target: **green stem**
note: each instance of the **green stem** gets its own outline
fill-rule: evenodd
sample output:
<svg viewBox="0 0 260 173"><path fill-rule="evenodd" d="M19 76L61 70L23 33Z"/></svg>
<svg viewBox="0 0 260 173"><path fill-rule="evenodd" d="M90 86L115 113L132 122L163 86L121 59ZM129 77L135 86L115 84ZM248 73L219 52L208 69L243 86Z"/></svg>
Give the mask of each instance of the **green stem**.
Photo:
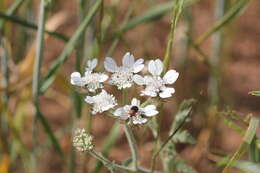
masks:
<svg viewBox="0 0 260 173"><path fill-rule="evenodd" d="M20 18L15 16L6 14L2 12L0 12L0 18L1 18L20 25L24 27L26 27L34 30L38 30L38 26L33 23L31 23ZM68 37L60 33L47 30L45 30L45 34L46 33L59 39L65 42L66 42L70 39Z"/></svg>
<svg viewBox="0 0 260 173"><path fill-rule="evenodd" d="M210 100L211 104L217 105L219 102L219 97L220 93L219 92L220 72L221 72L220 67L220 61L222 56L223 39L223 35L221 31L217 31L213 36L212 45L212 54L209 60L210 65L210 69L211 73L209 78L208 87L208 93ZM222 18L224 14L225 10L225 0L217 0L216 3L215 20L218 20Z"/></svg>
<svg viewBox="0 0 260 173"><path fill-rule="evenodd" d="M163 63L164 65L164 74L168 69L172 52L172 48L174 39L174 36L178 20L180 16L183 6L183 4L184 0L177 0L175 5L173 6L172 11L172 13L171 28L170 32L166 50Z"/></svg>
<svg viewBox="0 0 260 173"><path fill-rule="evenodd" d="M9 83L9 73L8 62L9 56L7 40L4 38L3 37L0 41L0 49L2 49L3 54L2 52L1 67L1 71L3 75L3 80L1 81L2 85L5 89L5 95L3 97L3 101L6 106L8 105L9 95L9 91L8 87Z"/></svg>
<svg viewBox="0 0 260 173"><path fill-rule="evenodd" d="M32 91L34 103L37 104L38 100L40 84L40 73L42 60L44 47L44 36L45 20L46 16L45 12L45 0L41 0L40 11L39 25L37 33L37 39L36 50L36 54L34 66L33 81Z"/></svg>
<svg viewBox="0 0 260 173"><path fill-rule="evenodd" d="M90 154L98 160L102 162L104 165L110 169L112 168L112 169L125 172L136 173L150 173L150 170L149 170L145 168L141 168L137 170L132 169L115 163L110 161L110 160L106 158L101 154L96 152L97 151L91 150L90 149L89 154ZM155 173L162 173L157 171L156 171Z"/></svg>
<svg viewBox="0 0 260 173"><path fill-rule="evenodd" d="M106 158L100 154L92 150L88 152L90 153L90 154L98 160L102 162L106 167L115 169L120 171L124 171L125 173L125 171L130 172L136 172L136 171L124 166L116 164L110 161Z"/></svg>
<svg viewBox="0 0 260 173"><path fill-rule="evenodd" d="M138 154L136 142L135 138L131 129L126 123L124 126L124 129L128 142L129 145L131 150L133 162L134 164L134 169L137 170L138 170ZM126 90L125 88L123 91L123 103L126 104L127 104L128 92L127 88Z"/></svg>
<svg viewBox="0 0 260 173"><path fill-rule="evenodd" d="M186 120L188 117L187 115L180 124L172 133L160 147L153 155L152 157L151 172L153 173L155 166L155 162L157 157L164 148L169 142L178 131L179 131L186 121Z"/></svg>
<svg viewBox="0 0 260 173"><path fill-rule="evenodd" d="M131 128L126 124L124 125L124 129L129 145L131 150L133 163L134 163L134 168L137 172L138 168L138 153L137 148L136 141L132 132Z"/></svg>
<svg viewBox="0 0 260 173"><path fill-rule="evenodd" d="M9 15L13 15L17 10L17 9L21 8L20 7L23 3L24 2L26 1L24 0L16 0L12 5L7 11L6 14ZM4 25L5 21L3 18L1 21L0 19L0 32L4 31L3 30Z"/></svg>
<svg viewBox="0 0 260 173"><path fill-rule="evenodd" d="M33 80L32 84L32 88L33 102L36 110L35 113L32 132L33 148L34 149L36 145L37 131L37 121L39 118L39 96L40 76L41 64L42 60L44 47L44 38L45 18L46 16L45 11L45 0L41 0L40 7L39 21L37 35L36 54L34 66ZM34 150L32 153L32 164L33 172L36 172L36 154Z"/></svg>

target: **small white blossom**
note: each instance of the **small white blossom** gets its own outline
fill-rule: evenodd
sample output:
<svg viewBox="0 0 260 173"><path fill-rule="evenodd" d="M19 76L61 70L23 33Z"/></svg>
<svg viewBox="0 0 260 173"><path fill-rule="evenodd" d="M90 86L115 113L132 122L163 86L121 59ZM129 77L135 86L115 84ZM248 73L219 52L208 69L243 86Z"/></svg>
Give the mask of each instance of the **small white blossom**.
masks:
<svg viewBox="0 0 260 173"><path fill-rule="evenodd" d="M110 57L106 57L105 59L104 66L107 71L113 73L111 77L110 83L113 85L116 85L118 89L129 88L132 86L133 82L133 76L134 74L139 72L143 69L144 65L143 62L145 61L142 59L141 58L135 61L133 54L132 56L128 51L123 57L122 62L122 66L117 66L116 62L111 58Z"/></svg>
<svg viewBox="0 0 260 173"><path fill-rule="evenodd" d="M110 109L117 105L117 103L115 97L113 95L109 94L104 90L102 90L101 93L98 94L94 96L87 96L85 99L86 102L93 105L92 112L93 114L100 113L101 113Z"/></svg>
<svg viewBox="0 0 260 173"><path fill-rule="evenodd" d="M107 75L104 73L94 73L93 70L97 65L97 59L92 59L94 60L89 60L87 63L87 67L84 76L80 76L82 75L78 72L73 72L71 75L71 84L74 85L79 86L81 87L86 86L90 92L95 92L97 89L102 88L103 88L103 84L102 83L106 81L108 79L108 75Z"/></svg>
<svg viewBox="0 0 260 173"><path fill-rule="evenodd" d="M157 59L155 60L151 60L148 65L148 71L153 75L147 75L143 77L139 75L134 75L133 80L139 85L144 85L146 86L144 90L142 91L141 95L145 95L153 97L155 97L159 94L160 97L163 98L167 98L172 96L172 95L175 91L175 89L170 87L166 87L166 84L173 84L177 79L179 75L179 73L174 70L169 70L168 73L167 71L163 77L160 76L163 70L163 64L161 60Z"/></svg>
<svg viewBox="0 0 260 173"><path fill-rule="evenodd" d="M114 113L115 116L120 117L120 119L125 120L127 120L129 124L143 124L147 122L147 118L144 117L151 117L158 114L158 112L155 105L148 105L144 107L141 107L140 102L140 101L135 98L133 98L131 102L131 105L126 105L123 107L117 109Z"/></svg>
<svg viewBox="0 0 260 173"><path fill-rule="evenodd" d="M77 150L81 152L85 151L92 150L94 146L92 142L93 138L92 136L86 133L85 129L77 129L76 128L75 133L73 140L73 145Z"/></svg>

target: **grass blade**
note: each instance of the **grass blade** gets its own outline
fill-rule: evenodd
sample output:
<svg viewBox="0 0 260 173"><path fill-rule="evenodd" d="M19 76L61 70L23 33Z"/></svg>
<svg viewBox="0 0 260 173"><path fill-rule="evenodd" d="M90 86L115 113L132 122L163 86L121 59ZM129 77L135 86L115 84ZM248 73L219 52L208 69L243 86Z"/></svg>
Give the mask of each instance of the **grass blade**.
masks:
<svg viewBox="0 0 260 173"><path fill-rule="evenodd" d="M249 92L249 94L256 96L260 96L260 91L253 91Z"/></svg>
<svg viewBox="0 0 260 173"><path fill-rule="evenodd" d="M257 128L259 123L259 119L252 117L250 121L249 126L245 134L243 139L243 143L241 144L239 148L232 157L229 161L226 166L223 170L222 173L228 173L230 168L234 165L235 162L239 160L244 153L245 153L252 141L256 133Z"/></svg>
<svg viewBox="0 0 260 173"><path fill-rule="evenodd" d="M33 99L35 104L38 104L38 100L40 84L40 76L41 66L44 49L44 32L46 16L46 9L44 0L41 0L40 14L39 21L39 25L37 33L37 34L36 53L33 76L32 89Z"/></svg>
<svg viewBox="0 0 260 173"><path fill-rule="evenodd" d="M260 171L260 166L254 163L248 161L244 161L241 160L237 161L234 165L234 167L244 172L251 173L259 173Z"/></svg>
<svg viewBox="0 0 260 173"><path fill-rule="evenodd" d="M40 111L39 104L39 98L40 78L40 74L42 61L44 49L44 32L46 17L46 4L45 0L41 0L40 7L39 23L38 28L37 35L36 50L36 54L34 66L32 89L33 100L36 110L35 114L35 118L33 130L33 139L35 140L37 136L37 128L36 123L38 119L43 126L45 131L52 142L55 149L59 152L62 157L63 153L53 133L53 132L48 124L48 123Z"/></svg>
<svg viewBox="0 0 260 173"><path fill-rule="evenodd" d="M102 0L97 0L96 2L91 9L91 10L87 16L85 17L83 21L78 28L66 45L60 56L57 59L52 65L50 68L49 72L47 74L44 78L42 82L42 86L41 87L40 92L43 93L48 89L55 79L57 73L60 68L64 63L67 59L70 54L76 45L78 40L81 38L82 34L88 26L96 13L101 4Z"/></svg>
<svg viewBox="0 0 260 173"><path fill-rule="evenodd" d="M144 23L152 21L161 17L170 12L174 6L175 2L168 2L166 3L160 4L154 7L153 7L145 12L140 16L136 17L131 20L125 25L118 29L116 33L123 33L128 30L129 30L142 23ZM185 2L184 6L186 7L191 5L198 0L189 0Z"/></svg>
<svg viewBox="0 0 260 173"><path fill-rule="evenodd" d="M6 14L2 12L0 12L0 18L5 19L3 20L7 20L14 23L21 25L21 26L35 30L35 31L39 29L38 28L37 25L34 24L27 21L26 21L14 16ZM69 40L68 37L60 33L51 31L45 30L46 33L59 39L66 42Z"/></svg>
<svg viewBox="0 0 260 173"><path fill-rule="evenodd" d="M44 129L52 144L55 150L59 153L62 158L64 158L64 154L62 149L55 135L49 125L47 120L46 120L44 116L40 111L38 105L36 109L36 111L38 120L40 121Z"/></svg>
<svg viewBox="0 0 260 173"><path fill-rule="evenodd" d="M241 14L241 13L247 6L251 0L241 0L235 4L222 18L218 21L207 31L201 36L199 37L195 43L196 45L200 45L201 44L210 36L214 33L222 28L227 24L229 24L234 19Z"/></svg>
<svg viewBox="0 0 260 173"><path fill-rule="evenodd" d="M20 7L23 3L24 2L27 0L16 0L12 5L7 11L6 14L9 15L13 15ZM1 33L4 26L5 20L1 19L3 20L0 20L0 31Z"/></svg>

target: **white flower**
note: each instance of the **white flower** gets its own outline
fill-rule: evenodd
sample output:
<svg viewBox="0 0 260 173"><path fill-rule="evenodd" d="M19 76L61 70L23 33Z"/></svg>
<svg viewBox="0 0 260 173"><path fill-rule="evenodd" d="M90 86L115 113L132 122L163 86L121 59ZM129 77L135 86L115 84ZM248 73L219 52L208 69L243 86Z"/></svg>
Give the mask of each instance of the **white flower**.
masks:
<svg viewBox="0 0 260 173"><path fill-rule="evenodd" d="M133 80L139 85L144 85L146 86L141 95L145 95L153 97L155 97L159 94L160 97L163 98L167 98L172 96L172 95L175 91L175 89L170 87L166 87L166 84L173 84L177 79L179 75L179 73L174 70L170 70L167 72L165 74L162 79L161 76L160 76L163 70L163 64L161 60L157 59L155 60L151 60L148 65L148 71L153 75L148 75L143 77L139 75L134 75Z"/></svg>
<svg viewBox="0 0 260 173"><path fill-rule="evenodd" d="M77 150L82 152L85 151L92 150L94 146L92 142L93 138L92 136L86 133L85 129L77 129L76 128L75 133L73 140L73 145Z"/></svg>
<svg viewBox="0 0 260 173"><path fill-rule="evenodd" d="M156 106L152 105L148 105L144 107L141 107L140 102L140 101L135 98L133 98L131 104L132 105L126 105L123 107L117 109L114 113L114 115L119 117L124 120L127 120L129 124L143 124L147 122L147 118L144 117L151 117L159 113L158 112L156 109Z"/></svg>
<svg viewBox="0 0 260 173"><path fill-rule="evenodd" d="M107 75L104 73L93 73L93 69L97 66L97 59L92 59L94 60L89 60L87 63L87 67L85 73L83 77L80 76L82 75L78 72L73 72L71 75L71 84L74 85L79 86L81 87L86 86L90 92L95 92L97 89L102 88L103 88L102 82L104 82L108 79L108 75Z"/></svg>
<svg viewBox="0 0 260 173"><path fill-rule="evenodd" d="M94 96L87 96L85 99L86 102L93 105L93 108L92 112L93 114L100 113L101 113L110 109L117 105L117 103L115 97L113 95L109 94L104 90L102 89L101 93L98 94Z"/></svg>
<svg viewBox="0 0 260 173"><path fill-rule="evenodd" d="M133 76L134 74L139 72L143 69L144 65L144 63L143 65L144 60L140 58L136 62L133 55L131 55L128 51L123 57L122 62L123 66L117 66L116 62L111 58L110 57L106 57L105 59L104 66L107 71L113 73L111 77L110 83L113 85L115 85L119 88L117 89L129 88L132 86L133 82Z"/></svg>

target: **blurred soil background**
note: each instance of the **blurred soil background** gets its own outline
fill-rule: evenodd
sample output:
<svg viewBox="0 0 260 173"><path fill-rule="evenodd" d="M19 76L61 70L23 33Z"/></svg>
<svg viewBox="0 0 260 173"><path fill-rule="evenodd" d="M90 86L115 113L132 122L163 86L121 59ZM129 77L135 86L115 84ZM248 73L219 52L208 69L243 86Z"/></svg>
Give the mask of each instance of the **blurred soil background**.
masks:
<svg viewBox="0 0 260 173"><path fill-rule="evenodd" d="M214 12L216 1L208 0L200 0L188 8L192 27L188 25L183 16L178 24L175 37L171 67L180 72L180 77L174 85L176 93L164 106L161 134L163 139L167 134L172 120L179 104L185 99L194 98L198 101L190 123L185 126L198 142L194 145L178 145L177 148L183 158L200 173L212 173L222 171L214 165L218 160L218 156L231 155L237 150L242 139L242 135L227 126L219 116L214 113L215 108L219 111L234 110L245 118L250 114L260 117L260 97L254 97L247 93L253 90L260 90L260 1L253 0L242 14L221 30L223 35L222 51L219 57L220 62L218 71L219 81L217 106L210 104L211 100L208 91L209 82L211 73L209 68L200 59L196 51L189 47L188 52L183 51L187 30L191 29L194 40L211 27L214 22ZM10 95L8 106L10 120L17 129L22 142L30 150L32 146L32 128L34 107L31 101L31 79L33 68L36 32L20 26L9 21L6 25L6 36L12 53L9 60L10 74ZM72 148L71 143L71 128L86 126L89 119L89 108L84 102L81 120L74 120L75 113L71 99L74 88L70 86L70 75L75 69L76 52L74 51L60 70L54 83L40 99L41 110L52 129L57 135L65 154L69 155ZM120 61L125 52L130 51L137 58L143 57L147 59L163 58L167 43L170 26L171 14L169 13L151 22L140 24L123 34L112 57ZM47 25L52 30L71 36L79 25L79 9L77 1L61 0L56 0L52 5L47 21ZM132 17L140 15L146 10L153 6L167 1L147 1L141 0L137 2L129 0L120 1L104 0L105 13L111 15L103 17L112 23L107 32L108 36L120 26L126 15L126 11L134 5ZM38 125L37 147L39 145L39 157L37 163L37 173L56 173L67 172L69 165L64 163L50 143L41 125ZM93 38L99 37L98 28L99 15L95 16L95 20L87 30L84 43L85 58L99 57L99 66L102 70L103 60L113 41L102 42L101 46L94 46L98 41ZM92 119L91 129L98 152L106 142L105 139L115 120L103 115L94 115ZM151 132L140 127L135 127L134 132L137 138L141 161L141 165L148 167L151 159L151 154L155 146ZM5 158L10 161L8 165L10 172L18 173L27 172L23 167L22 157L18 156L12 163L9 150L14 136L13 132L9 132L9 136L4 136L1 132L1 150L0 163L3 164ZM52 61L58 57L64 47L64 42L51 36L46 36L45 48L42 66L42 74L46 74ZM109 153L109 157L117 162L129 157L131 153L124 134L121 130L118 140ZM30 20L37 24L39 3L35 1L22 6L15 15L21 18ZM90 172L95 166L96 161L92 158L79 154L76 158L76 172ZM202 44L201 49L206 55L211 56L212 52L212 36ZM5 11L14 2L10 0L2 0L1 5L1 12ZM18 147L14 147L12 153L16 154L20 152ZM162 167L158 163L157 170ZM0 94L4 95L3 88Z"/></svg>

